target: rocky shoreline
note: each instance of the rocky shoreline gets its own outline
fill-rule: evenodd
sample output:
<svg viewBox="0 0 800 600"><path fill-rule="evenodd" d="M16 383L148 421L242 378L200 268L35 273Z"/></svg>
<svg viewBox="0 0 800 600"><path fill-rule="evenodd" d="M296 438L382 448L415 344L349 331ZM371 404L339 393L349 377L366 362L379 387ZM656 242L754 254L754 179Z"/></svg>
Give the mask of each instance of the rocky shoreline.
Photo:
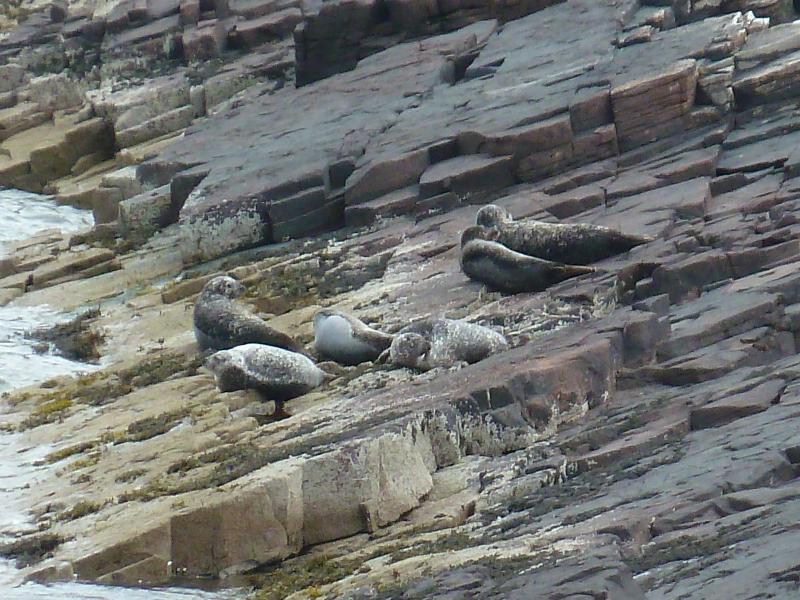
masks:
<svg viewBox="0 0 800 600"><path fill-rule="evenodd" d="M260 598L360 598L764 598L796 595L798 576L800 349L799 133L800 28L793 3L782 0L482 2L195 0L22 3L27 19L0 36L0 185L53 193L58 201L93 209L97 226L74 237L47 232L17 245L0 264L0 304L100 310L85 320L107 367L79 378L59 378L3 396L2 427L24 432L27 446L53 446L38 485L27 491L36 528L4 552L19 559L28 579L155 585L193 577L227 577L256 570ZM423 316L461 318L502 329L513 348L463 369L419 373L370 364L342 368L337 379L285 405L293 417L275 422L253 393L218 393L199 356L190 325L193 301L209 278L229 272L246 284L246 301L272 325L310 343L312 315L321 307L345 310L389 333ZM517 218L596 223L656 240L596 264L598 272L563 282L539 294L500 295L466 278L459 268L459 236L487 200L508 209Z"/></svg>

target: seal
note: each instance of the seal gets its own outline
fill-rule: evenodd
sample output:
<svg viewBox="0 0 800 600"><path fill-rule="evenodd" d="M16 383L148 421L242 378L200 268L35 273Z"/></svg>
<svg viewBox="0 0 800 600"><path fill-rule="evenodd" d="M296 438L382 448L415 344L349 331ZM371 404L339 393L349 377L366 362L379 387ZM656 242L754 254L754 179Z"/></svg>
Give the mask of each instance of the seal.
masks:
<svg viewBox="0 0 800 600"><path fill-rule="evenodd" d="M509 344L503 335L487 327L460 320L444 319L426 319L403 328L394 338L388 352L388 362L401 366L426 370L436 367L445 367L465 363L471 364L480 361L493 354L506 350Z"/></svg>
<svg viewBox="0 0 800 600"><path fill-rule="evenodd" d="M471 279L485 284L491 289L507 293L537 292L542 291L550 286L570 278L594 272L592 267L567 265L530 256L513 250L498 242L491 240L497 236L497 231L479 226L472 226L462 233L460 262L463 272Z"/></svg>
<svg viewBox="0 0 800 600"><path fill-rule="evenodd" d="M234 301L244 293L245 289L241 283L229 276L217 276L206 283L195 304L193 317L195 336L202 349L223 350L250 343L264 344L305 354L303 347L290 336L271 327L262 319L252 313L244 306Z"/></svg>
<svg viewBox="0 0 800 600"><path fill-rule="evenodd" d="M496 230L497 236L494 240L517 252L545 260L573 265L586 265L628 251L637 246L654 240L647 236L623 233L613 229L596 225L580 223L549 223L528 219L517 223L506 209L496 205L486 205L479 210L476 216L476 225Z"/></svg>
<svg viewBox="0 0 800 600"><path fill-rule="evenodd" d="M216 384L220 391L225 392L247 389L254 389L269 399L279 403L304 394L322 384L329 376L320 369L307 357L298 353L272 346L252 343L214 353L206 361L205 366L213 373Z"/></svg>
<svg viewBox="0 0 800 600"><path fill-rule="evenodd" d="M315 346L322 355L341 364L348 365L355 365L369 361L375 361L391 344L393 336L379 331L368 326L357 318L349 314L334 310L324 309L317 312L313 320L315 340Z"/></svg>

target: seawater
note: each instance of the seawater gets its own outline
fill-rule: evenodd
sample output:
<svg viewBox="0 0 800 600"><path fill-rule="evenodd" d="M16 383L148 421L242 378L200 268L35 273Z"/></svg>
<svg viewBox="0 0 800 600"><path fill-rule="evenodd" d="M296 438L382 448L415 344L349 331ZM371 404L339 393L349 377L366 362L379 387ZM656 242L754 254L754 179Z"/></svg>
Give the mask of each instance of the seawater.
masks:
<svg viewBox="0 0 800 600"><path fill-rule="evenodd" d="M28 307L0 306L0 393L44 381L55 376L89 371L98 367L68 360L49 352L37 353L26 333L34 329L67 320L72 316L49 306ZM0 599L5 600L213 600L241 598L246 594L241 590L210 592L184 588L143 589L103 586L73 582L46 585L20 582L20 576L12 561L0 559ZM29 505L25 494L50 467L42 465L42 460L52 447L30 447L21 433L0 433L0 542L26 531L35 529L27 512ZM14 190L0 190L0 258L6 256L13 241L28 238L43 230L57 228L66 233L88 228L93 223L90 212L58 205L47 197ZM0 399L0 423L7 409Z"/></svg>
<svg viewBox="0 0 800 600"><path fill-rule="evenodd" d="M0 189L0 258L5 254L10 242L26 239L43 230L57 228L66 233L72 232L90 227L93 222L91 212L74 208L69 206L58 206L49 197L16 190Z"/></svg>
<svg viewBox="0 0 800 600"><path fill-rule="evenodd" d="M51 352L35 352L34 341L26 337L29 332L41 327L54 325L69 319L74 315L62 313L47 306L27 307L21 308L10 306L0 307L0 392L37 383L59 375L86 372L96 369L96 365L80 363L68 360Z"/></svg>

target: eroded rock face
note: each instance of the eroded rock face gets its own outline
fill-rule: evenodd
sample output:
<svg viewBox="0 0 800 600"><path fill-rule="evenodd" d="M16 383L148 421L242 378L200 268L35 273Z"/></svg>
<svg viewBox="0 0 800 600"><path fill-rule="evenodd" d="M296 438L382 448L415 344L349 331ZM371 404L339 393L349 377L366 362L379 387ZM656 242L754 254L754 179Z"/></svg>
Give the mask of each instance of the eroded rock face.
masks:
<svg viewBox="0 0 800 600"><path fill-rule="evenodd" d="M26 575L39 580L74 578L119 584L168 582L176 574L224 576L272 563L263 593L381 598L453 596L503 598L598 595L613 597L790 597L796 589L797 555L800 286L797 205L796 29L787 2L673 3L670 7L575 0L552 6L497 7L499 20L484 20L483 7L389 3L387 20L421 37L354 60L355 69L299 88L256 82L224 108L213 104L254 72L272 73L287 57L276 45L241 57L201 83L183 71L154 78L134 91L100 87L92 96L97 115L74 125L122 132L165 131L206 113L178 141L129 146L120 156L148 160L104 174L97 210L112 222L117 204L122 226L140 240L160 229L141 249L113 245L113 226L67 240L53 233L18 245L0 265L0 299L21 306L54 302L68 309L100 303L106 368L76 381L61 380L11 394L2 421L25 431L26 445L55 444L25 501L45 537L26 541L44 560L29 566ZM339 369L334 380L285 404L292 417L275 423L259 400L245 392L219 393L201 363L191 335L191 303L211 276L231 271L248 287L244 299L272 325L310 343L313 316L322 306L349 312L391 334L419 318L462 318L503 331L511 348L462 369L419 373L367 364ZM534 294L499 295L465 278L458 265L458 238L487 199L521 219L595 223L654 240L595 264L598 270ZM150 25L177 16L184 27L249 44L283 25L268 3L230 1L216 24L199 25L206 3L149 3ZM326 4L299 23L295 37L324 15L373 24L375 4ZM49 149L8 169L21 178L64 171L61 149ZM40 118L39 106L26 99L0 118L9 133ZM113 8L103 17L115 36L146 17L140 8ZM174 31L171 20L136 35L141 47ZM51 30L29 26L1 42L20 46ZM198 52L224 52L215 37L195 46ZM370 30L341 53L372 44ZM2 76L21 83L28 74L8 67ZM298 7L281 4L288 24ZM346 223L370 227L335 231Z"/></svg>

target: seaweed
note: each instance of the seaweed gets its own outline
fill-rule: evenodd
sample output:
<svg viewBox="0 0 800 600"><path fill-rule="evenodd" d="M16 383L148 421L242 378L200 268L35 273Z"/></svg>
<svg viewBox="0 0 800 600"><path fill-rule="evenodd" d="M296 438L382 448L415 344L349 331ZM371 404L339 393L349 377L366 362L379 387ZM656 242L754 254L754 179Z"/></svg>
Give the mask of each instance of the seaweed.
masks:
<svg viewBox="0 0 800 600"><path fill-rule="evenodd" d="M0 556L11 559L15 559L17 568L23 568L44 559L66 540L63 536L50 532L27 535L6 543L0 544Z"/></svg>
<svg viewBox="0 0 800 600"><path fill-rule="evenodd" d="M104 334L91 325L100 315L99 309L91 309L80 314L68 322L62 323L49 327L35 329L27 334L28 338L46 342L43 349L47 349L49 344L53 344L58 354L72 360L83 362L96 362L101 358L99 347L105 339Z"/></svg>

